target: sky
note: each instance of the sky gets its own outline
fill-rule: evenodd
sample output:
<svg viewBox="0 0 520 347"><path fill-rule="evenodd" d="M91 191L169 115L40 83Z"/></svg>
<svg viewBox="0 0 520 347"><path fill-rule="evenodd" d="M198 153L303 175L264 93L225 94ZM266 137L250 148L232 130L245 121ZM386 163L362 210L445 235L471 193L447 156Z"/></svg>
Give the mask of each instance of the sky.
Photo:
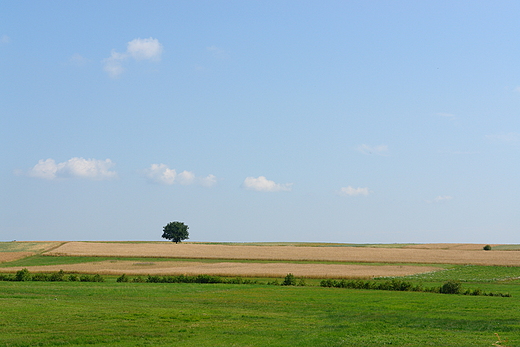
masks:
<svg viewBox="0 0 520 347"><path fill-rule="evenodd" d="M0 241L161 240L163 226L174 220L188 224L191 241L237 242L446 243L519 243L520 219L520 3L515 1L107 1L1 1L0 7Z"/></svg>

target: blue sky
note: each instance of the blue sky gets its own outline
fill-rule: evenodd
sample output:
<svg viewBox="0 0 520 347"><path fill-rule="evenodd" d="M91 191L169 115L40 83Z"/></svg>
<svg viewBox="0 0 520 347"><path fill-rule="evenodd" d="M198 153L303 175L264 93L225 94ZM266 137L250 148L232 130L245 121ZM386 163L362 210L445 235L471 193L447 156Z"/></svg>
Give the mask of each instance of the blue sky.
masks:
<svg viewBox="0 0 520 347"><path fill-rule="evenodd" d="M520 87L519 2L509 1L240 1L59 1L49 2L19 1L0 3L0 240L161 240L162 226L173 220L189 224L191 241L310 241L366 243L439 242L517 243L520 226Z"/></svg>

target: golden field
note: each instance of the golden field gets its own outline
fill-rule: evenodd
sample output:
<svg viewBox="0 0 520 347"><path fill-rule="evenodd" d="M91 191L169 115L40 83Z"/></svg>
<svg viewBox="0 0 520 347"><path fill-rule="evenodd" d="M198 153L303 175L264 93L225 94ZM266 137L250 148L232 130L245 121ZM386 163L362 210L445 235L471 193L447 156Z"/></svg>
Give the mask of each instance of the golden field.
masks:
<svg viewBox="0 0 520 347"><path fill-rule="evenodd" d="M106 261L78 264L26 267L32 272L56 272L61 270L73 273L94 273L108 275L119 275L124 273L128 275L196 275L203 274L221 276L259 277L282 277L290 273L298 277L317 278L369 278L385 276L403 276L439 270L439 267L418 266L408 265L401 266L397 265L383 265L379 266L371 265L318 264L276 263L264 263L214 262L210 263L200 262L174 261L144 262L118 261ZM21 267L12 269L11 271L18 271Z"/></svg>
<svg viewBox="0 0 520 347"><path fill-rule="evenodd" d="M68 242L43 254L47 255L62 256L148 257L206 259L300 261L360 262L365 263L405 263L428 264L464 264L487 265L520 266L520 251L482 251L483 245L468 245L456 244L452 246L448 244L416 245L405 246L398 248L372 247L286 246L265 246L185 243L175 244L170 242L150 243L116 243L94 242Z"/></svg>
<svg viewBox="0 0 520 347"><path fill-rule="evenodd" d="M34 255L36 253L30 252L1 252L0 255L0 263L4 262L8 262L20 259Z"/></svg>
<svg viewBox="0 0 520 347"><path fill-rule="evenodd" d="M154 242L66 242L28 243L11 242L0 249L0 261L10 261L35 254L50 256L77 256L127 258L166 258L155 261L106 260L86 263L26 267L32 272L53 272L61 270L72 273L95 273L111 275L117 275L125 273L129 275L192 275L203 274L225 276L280 277L292 272L295 276L313 278L368 278L384 276L401 276L434 271L442 269L442 264L462 264L520 266L520 251L505 250L482 251L484 245L474 244L368 245L362 246L334 244L221 244ZM12 272L17 271L22 267L13 267L2 270ZM33 252L12 252L25 249ZM9 251L4 251L9 246Z"/></svg>

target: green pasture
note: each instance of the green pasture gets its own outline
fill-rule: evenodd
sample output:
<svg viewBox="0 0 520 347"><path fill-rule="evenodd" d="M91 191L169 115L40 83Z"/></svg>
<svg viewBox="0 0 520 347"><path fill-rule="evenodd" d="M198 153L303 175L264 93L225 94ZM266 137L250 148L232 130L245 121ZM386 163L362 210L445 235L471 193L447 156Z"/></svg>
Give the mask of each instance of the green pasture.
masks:
<svg viewBox="0 0 520 347"><path fill-rule="evenodd" d="M60 282L0 282L0 346L263 346L472 346L491 346L496 340L494 333L509 339L508 346L518 346L520 342L520 315L517 285L509 284L513 298L479 297L425 293L373 291L315 287L290 287L258 285L119 283L112 280L102 283Z"/></svg>

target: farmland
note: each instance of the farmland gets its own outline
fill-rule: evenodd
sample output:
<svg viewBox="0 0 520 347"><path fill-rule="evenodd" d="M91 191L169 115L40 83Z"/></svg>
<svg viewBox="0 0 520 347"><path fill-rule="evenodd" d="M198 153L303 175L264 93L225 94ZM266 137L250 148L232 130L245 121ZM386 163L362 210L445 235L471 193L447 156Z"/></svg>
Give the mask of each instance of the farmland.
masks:
<svg viewBox="0 0 520 347"><path fill-rule="evenodd" d="M53 243L46 245L15 243L0 243L0 255L19 252L30 252L30 257L0 263L0 273L12 273L26 267L32 272L51 272L60 269L72 273L103 273L106 279L104 283L66 282L0 282L0 346L55 346L59 345L92 346L293 346L490 346L497 341L496 332L501 336L501 346L520 346L520 324L520 263L514 263L518 253L513 245L493 245L493 251L482 251L482 245L392 245L260 244L243 245L223 244L120 243L84 242ZM510 293L512 297L451 295L421 292L398 292L320 287L318 278L371 278L380 276L397 276L423 286L436 286L451 280L460 281L464 288L479 289L488 292ZM175 267L186 273L209 273L211 269L222 271L223 266L231 271L229 276L239 275L254 278L255 284L136 283L116 283L116 275L176 274ZM274 279L281 279L289 272L306 279L306 286L284 286L267 284ZM407 273L393 275L391 271L409 268ZM320 272L338 267L338 273ZM461 259L447 262L458 253ZM435 258L434 251L444 255ZM259 268L259 273L247 272ZM472 254L473 261L467 261Z"/></svg>

